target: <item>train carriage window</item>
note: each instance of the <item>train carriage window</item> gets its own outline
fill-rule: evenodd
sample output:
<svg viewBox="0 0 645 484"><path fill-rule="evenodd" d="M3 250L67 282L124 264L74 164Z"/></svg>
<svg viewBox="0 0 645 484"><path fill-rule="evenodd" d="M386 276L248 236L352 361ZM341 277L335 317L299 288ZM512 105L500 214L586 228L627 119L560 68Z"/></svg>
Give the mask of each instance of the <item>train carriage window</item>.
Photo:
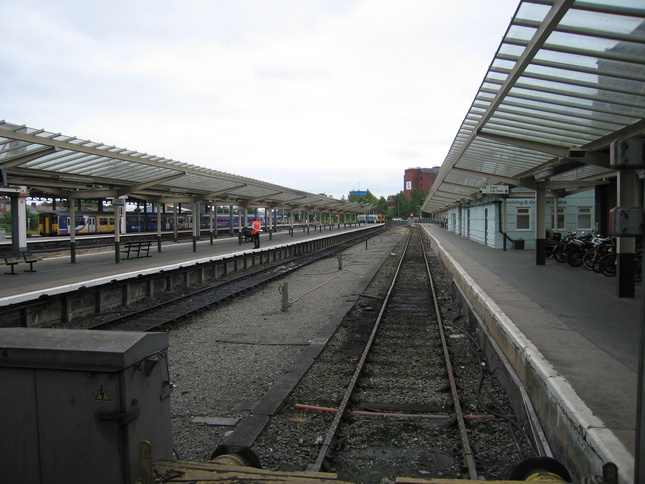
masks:
<svg viewBox="0 0 645 484"><path fill-rule="evenodd" d="M102 225L107 225L108 223L108 218L106 217L100 217L99 220L99 224Z"/></svg>

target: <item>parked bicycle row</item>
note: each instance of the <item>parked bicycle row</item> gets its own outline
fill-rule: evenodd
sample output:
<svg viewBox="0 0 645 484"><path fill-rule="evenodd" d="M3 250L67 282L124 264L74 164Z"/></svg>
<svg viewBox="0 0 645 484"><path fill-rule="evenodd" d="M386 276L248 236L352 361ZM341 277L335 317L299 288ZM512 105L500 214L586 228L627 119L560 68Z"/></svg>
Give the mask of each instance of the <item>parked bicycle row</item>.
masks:
<svg viewBox="0 0 645 484"><path fill-rule="evenodd" d="M616 275L616 248L615 236L603 237L592 232L571 232L563 238L557 232L547 240L547 256L551 256L560 263L567 263L574 267L582 266L587 269L611 277ZM642 254L642 240L638 239L636 243L635 258L636 265L635 270L635 278L636 282L641 282Z"/></svg>

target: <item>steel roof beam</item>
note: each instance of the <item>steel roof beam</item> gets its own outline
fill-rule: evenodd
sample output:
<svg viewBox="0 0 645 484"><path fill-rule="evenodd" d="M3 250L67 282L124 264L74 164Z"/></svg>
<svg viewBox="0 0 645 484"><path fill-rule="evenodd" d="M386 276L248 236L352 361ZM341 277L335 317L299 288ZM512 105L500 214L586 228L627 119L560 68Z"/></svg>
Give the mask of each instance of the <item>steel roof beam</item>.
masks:
<svg viewBox="0 0 645 484"><path fill-rule="evenodd" d="M494 99L488 103L488 107L481 117L456 155L449 163L445 172L443 168L434 184L436 185L441 184L447 173L452 169L475 139L488 121L493 115L495 111L501 104L507 95L545 42L569 9L573 4L575 0L555 0L549 11L522 53L501 87L494 95ZM429 197L435 192L431 191Z"/></svg>
<svg viewBox="0 0 645 484"><path fill-rule="evenodd" d="M1 163L0 162L0 167L6 169L10 169L19 166L23 164L43 157L55 153L57 150L53 147L47 147L24 155L20 155L15 157L10 158Z"/></svg>
<svg viewBox="0 0 645 484"><path fill-rule="evenodd" d="M548 38L558 25L569 9L575 2L575 0L555 0L551 8L531 39L526 43L526 47L493 100L477 125L476 133L484 126L522 75L526 68L545 43Z"/></svg>
<svg viewBox="0 0 645 484"><path fill-rule="evenodd" d="M168 182L184 176L187 174L185 173L177 173L179 174L172 175L165 177L152 180L148 182L135 185L127 187L123 187L119 189L119 196L127 195L135 192L159 185L159 184Z"/></svg>
<svg viewBox="0 0 645 484"><path fill-rule="evenodd" d="M460 168L455 168L451 171L458 173L463 173L472 176L480 178L486 178L486 184L488 184L488 180L491 179L495 180L497 182L494 184L501 183L512 185L519 185L519 179L517 178L503 176L492 173L488 173Z"/></svg>
<svg viewBox="0 0 645 484"><path fill-rule="evenodd" d="M504 136L490 133L480 132L478 136L504 144L534 151L538 151L552 155L562 157L566 156L567 150L568 149L561 146L527 140L519 138Z"/></svg>

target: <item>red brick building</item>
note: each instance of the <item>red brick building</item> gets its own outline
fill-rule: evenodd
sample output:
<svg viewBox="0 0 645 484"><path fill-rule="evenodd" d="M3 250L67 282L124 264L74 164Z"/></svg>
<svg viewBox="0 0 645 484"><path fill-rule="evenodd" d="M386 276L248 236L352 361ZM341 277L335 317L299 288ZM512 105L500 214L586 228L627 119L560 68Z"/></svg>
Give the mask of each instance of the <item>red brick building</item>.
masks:
<svg viewBox="0 0 645 484"><path fill-rule="evenodd" d="M438 175L440 167L434 167L432 168L410 168L405 170L404 179L404 195L409 199L413 190L423 190L423 192L427 194Z"/></svg>

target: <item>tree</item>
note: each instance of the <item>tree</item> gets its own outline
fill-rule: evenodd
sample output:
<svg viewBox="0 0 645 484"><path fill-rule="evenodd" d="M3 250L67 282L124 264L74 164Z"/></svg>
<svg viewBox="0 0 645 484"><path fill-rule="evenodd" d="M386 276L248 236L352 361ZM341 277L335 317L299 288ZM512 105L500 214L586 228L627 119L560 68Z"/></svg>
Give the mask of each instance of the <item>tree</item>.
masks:
<svg viewBox="0 0 645 484"><path fill-rule="evenodd" d="M388 203L385 197L382 196L377 202L375 208L375 210L378 214L382 214L387 216L388 210Z"/></svg>
<svg viewBox="0 0 645 484"><path fill-rule="evenodd" d="M393 206L388 208L387 216L391 219L396 218L405 218L408 211L409 200L405 196L403 192L400 192L392 197L393 201Z"/></svg>
<svg viewBox="0 0 645 484"><path fill-rule="evenodd" d="M376 207L379 201L368 189L365 195L357 195L350 193L348 197L348 201L365 205L370 205Z"/></svg>
<svg viewBox="0 0 645 484"><path fill-rule="evenodd" d="M425 199L426 195L424 191L420 189L413 189L410 195L410 200L412 209L409 213L414 213L414 215L419 217L422 216L421 211L421 207Z"/></svg>
<svg viewBox="0 0 645 484"><path fill-rule="evenodd" d="M423 190L416 189L412 191L410 198L406 197L402 191L392 197L393 206L388 206L387 212L387 216L389 219L394 218L401 218L405 219L414 214L413 216L420 216L420 208L426 196Z"/></svg>
<svg viewBox="0 0 645 484"><path fill-rule="evenodd" d="M30 232L36 232L38 228L38 214L27 209L26 212L26 217L28 226ZM2 227L11 230L12 226L12 218L11 209L6 212L0 214L0 227Z"/></svg>

